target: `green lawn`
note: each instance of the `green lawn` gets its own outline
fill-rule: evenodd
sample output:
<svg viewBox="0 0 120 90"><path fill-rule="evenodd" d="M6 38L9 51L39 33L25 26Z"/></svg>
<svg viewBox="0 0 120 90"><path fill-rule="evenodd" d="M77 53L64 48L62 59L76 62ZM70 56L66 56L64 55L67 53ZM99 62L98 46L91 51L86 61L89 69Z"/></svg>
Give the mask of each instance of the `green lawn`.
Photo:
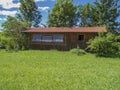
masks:
<svg viewBox="0 0 120 90"><path fill-rule="evenodd" d="M1 52L0 50L0 90L120 90L120 59L118 58L100 58L90 54L87 54L83 56L79 56L72 54L69 52L48 51L23 51L10 53L2 50Z"/></svg>

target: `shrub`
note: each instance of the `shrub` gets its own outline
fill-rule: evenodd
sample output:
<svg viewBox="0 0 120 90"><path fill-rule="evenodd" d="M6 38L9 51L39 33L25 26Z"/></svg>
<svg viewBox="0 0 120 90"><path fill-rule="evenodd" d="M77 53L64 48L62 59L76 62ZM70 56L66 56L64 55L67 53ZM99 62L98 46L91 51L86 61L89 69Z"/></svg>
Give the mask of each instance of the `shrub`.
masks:
<svg viewBox="0 0 120 90"><path fill-rule="evenodd" d="M90 52L92 52L96 54L98 56L103 56L108 57L119 56L120 48L120 44L118 36L119 38L119 36L114 35L116 34L109 33L105 35L104 36L100 34L99 35L99 36L94 39L89 41L88 44L89 44L87 48L88 50L89 48Z"/></svg>
<svg viewBox="0 0 120 90"><path fill-rule="evenodd" d="M15 41L18 46L20 50L24 50L29 48L29 42L28 44L29 39L27 35L23 34L22 33L20 38L19 36L19 39L16 41Z"/></svg>
<svg viewBox="0 0 120 90"><path fill-rule="evenodd" d="M15 45L15 43L13 39L9 37L7 37L1 36L0 42L1 46L4 46L5 47L7 51L12 50L14 49Z"/></svg>
<svg viewBox="0 0 120 90"><path fill-rule="evenodd" d="M20 37L18 38L14 38L11 36L7 36L5 35L5 31L1 33L3 34L0 35L0 46L5 47L7 51L12 50L14 50L15 51L28 49L28 36L21 33Z"/></svg>
<svg viewBox="0 0 120 90"><path fill-rule="evenodd" d="M71 49L70 52L79 56L79 55L83 55L87 53L83 50L78 48L73 48L75 49Z"/></svg>

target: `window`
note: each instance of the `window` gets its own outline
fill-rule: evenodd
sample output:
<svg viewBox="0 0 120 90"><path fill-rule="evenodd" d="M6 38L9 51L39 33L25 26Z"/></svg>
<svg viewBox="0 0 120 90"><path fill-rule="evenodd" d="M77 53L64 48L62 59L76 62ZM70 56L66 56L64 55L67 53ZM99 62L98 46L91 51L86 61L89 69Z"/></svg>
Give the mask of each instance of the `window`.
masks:
<svg viewBox="0 0 120 90"><path fill-rule="evenodd" d="M44 34L43 39L42 41L47 42L52 42L52 35L45 35Z"/></svg>
<svg viewBox="0 0 120 90"><path fill-rule="evenodd" d="M54 42L63 42L63 35L54 35Z"/></svg>
<svg viewBox="0 0 120 90"><path fill-rule="evenodd" d="M63 42L64 38L63 35L59 34L51 35L53 34L47 34L49 35L45 34L44 35L40 34L33 34L32 39L33 43L34 41L39 42Z"/></svg>
<svg viewBox="0 0 120 90"><path fill-rule="evenodd" d="M39 34L34 34L32 38L32 41L41 41L41 35Z"/></svg>
<svg viewBox="0 0 120 90"><path fill-rule="evenodd" d="M84 41L84 35L79 35L78 38L79 41Z"/></svg>

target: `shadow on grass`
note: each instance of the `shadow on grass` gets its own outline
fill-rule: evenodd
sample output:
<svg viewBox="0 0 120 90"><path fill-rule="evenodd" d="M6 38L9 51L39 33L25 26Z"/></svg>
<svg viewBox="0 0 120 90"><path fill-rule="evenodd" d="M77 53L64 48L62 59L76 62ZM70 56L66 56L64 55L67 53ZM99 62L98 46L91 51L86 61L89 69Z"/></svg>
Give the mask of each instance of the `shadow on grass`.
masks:
<svg viewBox="0 0 120 90"><path fill-rule="evenodd" d="M120 57L119 53L118 55L111 55L113 54L109 55L99 55L95 54L96 57L100 57L109 58L120 58Z"/></svg>

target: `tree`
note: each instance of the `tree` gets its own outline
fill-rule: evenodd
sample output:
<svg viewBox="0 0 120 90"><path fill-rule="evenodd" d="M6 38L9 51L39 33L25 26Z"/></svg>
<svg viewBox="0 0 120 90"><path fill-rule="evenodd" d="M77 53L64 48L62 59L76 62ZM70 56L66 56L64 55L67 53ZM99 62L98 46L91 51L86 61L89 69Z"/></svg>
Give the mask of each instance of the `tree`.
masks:
<svg viewBox="0 0 120 90"><path fill-rule="evenodd" d="M83 6L84 5L79 5L78 8L78 17L80 20L80 24L79 22L80 25L78 26L94 26L93 19L93 8L94 6L92 4L88 3L86 4Z"/></svg>
<svg viewBox="0 0 120 90"><path fill-rule="evenodd" d="M4 36L7 38L11 38L8 40L14 41L14 47L21 49L21 48L26 47L27 42L26 41L27 38L25 37L27 36L22 33L22 30L24 30L28 27L30 23L28 22L22 22L13 17L9 16L7 17L7 21L6 21L2 24L3 30L2 35L3 33L3 37Z"/></svg>
<svg viewBox="0 0 120 90"><path fill-rule="evenodd" d="M70 1L66 0L57 0L53 8L51 13L49 14L48 21L48 26L51 27L72 27L76 25L76 8L73 4L71 0Z"/></svg>
<svg viewBox="0 0 120 90"><path fill-rule="evenodd" d="M40 21L41 23L41 16L42 18L40 11L38 11L38 9L37 5L36 5L34 0L20 0L21 5L20 6L19 11L20 9L20 13L16 16L20 19L22 20L20 21L25 20L29 22L33 22L30 24L30 28L31 26L35 27L39 27Z"/></svg>
<svg viewBox="0 0 120 90"><path fill-rule="evenodd" d="M80 5L79 10L79 17L81 20L80 26L106 26L110 32L116 32L116 28L118 28L118 22L116 21L119 15L120 15L118 9L119 11L118 1L120 0L96 0L94 3L94 5L87 3L89 4L86 4L83 6Z"/></svg>
<svg viewBox="0 0 120 90"><path fill-rule="evenodd" d="M94 22L97 21L97 25L99 26L102 25L106 25L109 31L111 32L115 32L117 27L118 27L118 22L116 21L119 15L118 8L119 10L118 1L120 0L100 0L100 2L98 1L95 2L95 7L96 9L94 15L95 13L95 17L96 17Z"/></svg>

